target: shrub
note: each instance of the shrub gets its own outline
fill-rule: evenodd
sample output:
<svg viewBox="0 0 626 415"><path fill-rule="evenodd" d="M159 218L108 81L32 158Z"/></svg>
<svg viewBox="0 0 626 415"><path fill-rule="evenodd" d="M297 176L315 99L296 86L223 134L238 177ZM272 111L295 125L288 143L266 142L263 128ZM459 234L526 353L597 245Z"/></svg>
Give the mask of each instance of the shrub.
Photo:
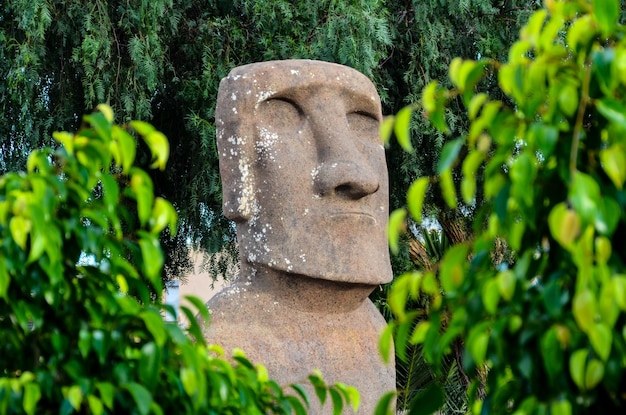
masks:
<svg viewBox="0 0 626 415"><path fill-rule="evenodd" d="M228 362L219 346L206 345L191 308L181 307L192 323L187 333L175 324L163 322L162 313L174 311L160 303L163 256L158 237L165 228L175 234L176 212L170 203L154 194L152 182L147 173L134 165L136 142L132 134L141 136L152 152L154 167L165 168L169 150L167 138L147 123L135 121L124 127L114 125L111 107L101 105L98 112L84 117L84 127L76 134L62 132L53 134L59 148L38 149L29 155L27 172L9 173L0 178L0 413L43 414L47 413L132 414L207 413L220 414L305 413L308 400L301 387L295 385L291 396L269 377L263 365L253 365L240 350ZM341 410L345 398L352 397L352 404L358 407L358 399L351 388L341 385L328 388L318 374L311 375L317 394L323 397L330 391L335 410ZM189 298L205 319L208 311L198 299Z"/></svg>
<svg viewBox="0 0 626 415"><path fill-rule="evenodd" d="M385 335L398 331L398 349L410 343L423 345L425 358L437 369L457 337L464 345L463 367L473 382L468 392L472 413L558 414L613 413L624 412L626 372L626 250L623 237L626 226L626 59L626 27L620 24L620 0L545 0L545 7L533 14L510 49L508 62L453 60L448 73L456 89L446 90L433 83L425 87L421 104L425 114L441 132L448 132L444 110L452 100L464 104L470 122L469 133L446 144L439 160L437 177L419 178L408 192L407 209L416 220L421 220L421 205L427 188L437 183L449 207L455 208L459 194L466 203L482 205L475 220L473 241L449 247L435 272L410 272L397 280L389 295L389 305L397 317ZM476 91L486 78L496 79L506 100L497 100ZM425 318L405 308L407 298L429 297ZM498 264L493 255L503 242L514 251L514 262ZM477 182L483 185L484 200L475 200ZM392 222L401 223L406 209L393 213ZM443 394L435 390L429 399L439 401ZM396 122L397 130L406 130L406 123ZM398 227L391 227L390 234L397 235Z"/></svg>

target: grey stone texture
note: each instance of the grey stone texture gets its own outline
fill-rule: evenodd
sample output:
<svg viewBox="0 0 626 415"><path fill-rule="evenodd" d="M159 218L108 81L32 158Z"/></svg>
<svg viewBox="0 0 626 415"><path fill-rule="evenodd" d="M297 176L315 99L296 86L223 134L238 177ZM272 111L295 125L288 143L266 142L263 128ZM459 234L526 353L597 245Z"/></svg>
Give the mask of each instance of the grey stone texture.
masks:
<svg viewBox="0 0 626 415"><path fill-rule="evenodd" d="M207 303L211 313L211 323L204 326L204 336L210 342L222 345L228 354L235 347L242 348L250 359L265 364L271 376L283 385L304 381L313 369L320 369L327 383L341 382L357 387L361 395L360 413L372 414L380 395L395 388L395 367L382 362L378 349L378 338L386 323L367 296L378 286L392 279L386 232L388 213L388 182L384 149L377 134L382 117L379 96L369 79L355 70L338 64L304 60L288 60L257 63L235 68L220 84L216 111L217 139L223 188L223 206L226 216L236 223L240 257L240 274L235 282ZM316 404L310 413L330 413L330 403L322 411ZM317 401L311 391L311 402Z"/></svg>

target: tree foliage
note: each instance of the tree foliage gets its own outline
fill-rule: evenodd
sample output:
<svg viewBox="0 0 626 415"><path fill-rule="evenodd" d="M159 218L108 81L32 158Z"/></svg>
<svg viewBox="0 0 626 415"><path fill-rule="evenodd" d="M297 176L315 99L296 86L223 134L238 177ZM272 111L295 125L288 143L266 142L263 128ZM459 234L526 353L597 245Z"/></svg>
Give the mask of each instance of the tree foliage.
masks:
<svg viewBox="0 0 626 415"><path fill-rule="evenodd" d="M58 145L33 151L27 159L27 171L13 172L0 176L0 405L1 414L165 414L169 413L264 414L304 414L309 400L298 385L291 389L270 379L264 366L252 364L241 351L235 351L230 361L224 360L224 353L218 346L206 344L192 310L184 305L182 309L191 323L188 331L163 320L162 313L175 310L158 302L162 288L161 274L164 257L159 244L159 234L166 229L175 235L176 213L169 201L154 195L152 181L146 171L135 165L137 134L150 150L153 167L163 169L168 157L168 143L164 135L147 123L134 121L124 127L113 124L113 112L109 106L100 104L98 112L84 117L83 127L76 135L64 132L53 133ZM353 388L340 384L328 387L318 373L309 377L317 396L324 398L330 394L335 413L347 404L358 407L358 394ZM205 320L209 320L208 311L198 298L188 297Z"/></svg>
<svg viewBox="0 0 626 415"><path fill-rule="evenodd" d="M423 345L424 357L439 371L455 339L463 339L463 367L473 381L469 394L472 413L546 413L559 414L616 413L624 410L626 295L626 250L621 236L626 228L626 144L624 140L626 128L625 27L620 23L623 7L618 0L595 1L575 0L550 0L528 20L504 61L455 59L448 68L452 89L432 83L424 88L421 103L426 116L443 134L451 131L445 115L449 105L463 104L469 125L468 133L445 144L437 165L437 174L425 180L440 183L444 201L453 209L460 201L482 205L475 219L472 240L452 245L446 252L437 271L413 272L400 277L390 292L389 303L397 318L388 330L409 330L399 348L409 343ZM428 315L413 326L417 313L406 309L407 298L429 297ZM515 252L510 264L493 258L502 240ZM426 188L409 195L408 206L421 206ZM477 91L497 79L499 94L495 96ZM452 170L458 162L462 173L459 190L452 184Z"/></svg>
<svg viewBox="0 0 626 415"><path fill-rule="evenodd" d="M123 123L133 119L148 120L169 137L171 148L170 167L165 171L151 173L156 193L171 200L181 218L178 235L174 241L163 239L174 275L184 268L188 242L214 253L233 242L233 228L221 214L221 193L215 144L214 109L219 81L235 66L262 60L294 58L322 59L349 65L372 77L382 87L377 67L391 43L386 11L377 0L341 2L327 0L296 5L286 0L256 1L191 0L119 1L84 1L9 0L3 3L0 21L0 114L4 121L0 127L0 173L24 167L28 151L47 142L50 132L56 129L74 130L80 125L79 114L101 102L110 103ZM150 161L146 148L140 148L137 161L144 166Z"/></svg>

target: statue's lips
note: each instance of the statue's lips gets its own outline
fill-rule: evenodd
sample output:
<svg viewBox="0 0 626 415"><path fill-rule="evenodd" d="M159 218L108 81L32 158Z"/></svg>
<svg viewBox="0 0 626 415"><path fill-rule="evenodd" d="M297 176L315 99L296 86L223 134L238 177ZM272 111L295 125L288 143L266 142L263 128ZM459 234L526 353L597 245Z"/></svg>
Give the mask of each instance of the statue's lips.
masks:
<svg viewBox="0 0 626 415"><path fill-rule="evenodd" d="M329 218L332 219L349 219L353 218L364 219L376 223L377 219L371 214L366 212L356 211L336 211L330 213Z"/></svg>

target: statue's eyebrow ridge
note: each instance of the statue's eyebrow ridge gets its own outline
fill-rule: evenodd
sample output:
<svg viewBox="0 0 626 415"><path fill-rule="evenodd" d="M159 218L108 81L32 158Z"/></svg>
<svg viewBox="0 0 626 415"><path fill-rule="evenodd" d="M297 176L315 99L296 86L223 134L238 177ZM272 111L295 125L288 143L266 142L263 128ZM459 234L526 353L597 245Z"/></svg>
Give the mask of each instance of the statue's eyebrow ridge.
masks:
<svg viewBox="0 0 626 415"><path fill-rule="evenodd" d="M364 113L372 116L378 119L381 110L377 103L376 92L372 91L370 94L362 92L362 90L346 85L340 84L338 85L332 85L332 90L335 95L338 92L347 92L350 98L346 103L346 109L350 112ZM282 99L291 103L295 106L299 107L297 96L310 96L318 88L329 89L328 84L320 81L305 82L289 86L275 91L269 96L262 101L268 101L274 99Z"/></svg>

